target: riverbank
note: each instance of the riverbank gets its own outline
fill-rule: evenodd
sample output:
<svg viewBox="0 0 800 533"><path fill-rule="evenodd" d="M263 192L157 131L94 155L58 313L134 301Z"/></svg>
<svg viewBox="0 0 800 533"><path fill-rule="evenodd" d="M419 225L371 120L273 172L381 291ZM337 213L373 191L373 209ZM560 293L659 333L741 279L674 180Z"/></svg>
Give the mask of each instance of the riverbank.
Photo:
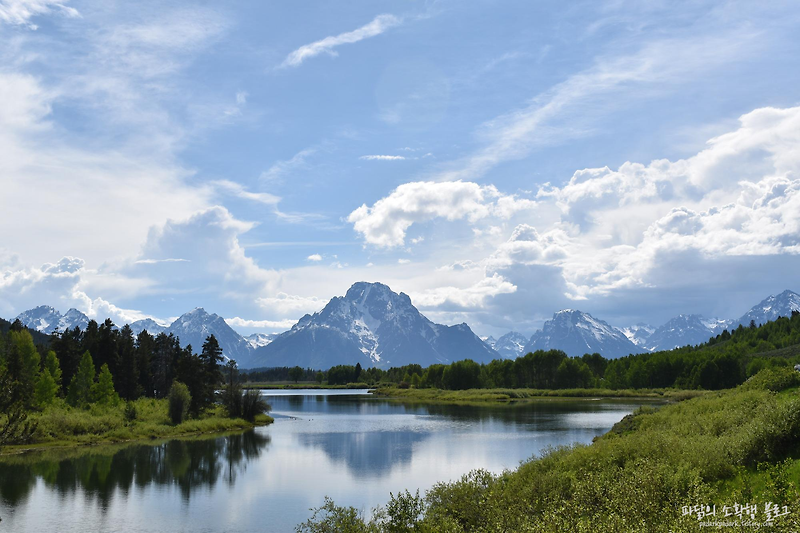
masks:
<svg viewBox="0 0 800 533"><path fill-rule="evenodd" d="M336 385L320 384L315 382L311 383L297 383L253 382L247 382L242 384L242 388L247 389L277 390L288 389L311 389L315 390L338 389L366 389L371 388L367 383L350 383L342 385Z"/></svg>
<svg viewBox="0 0 800 533"><path fill-rule="evenodd" d="M0 456L31 450L141 441L157 439L196 436L246 430L274 422L271 416L261 414L252 422L239 418L229 418L222 407L212 408L198 418L190 419L176 425L171 423L168 412L168 404L166 399L159 400L142 398L128 403L134 409L126 409L123 405L108 407L93 405L88 409L72 408L59 401L42 412L31 413L28 418L37 425L30 443L7 445L0 449Z"/></svg>
<svg viewBox="0 0 800 533"><path fill-rule="evenodd" d="M691 391L671 389L633 389L619 390L597 389L490 389L447 390L430 388L414 388L380 387L371 392L377 397L408 402L442 403L451 404L471 404L494 403L504 404L516 402L547 398L609 398L648 399L670 401L679 401L705 395L708 391Z"/></svg>
<svg viewBox="0 0 800 533"><path fill-rule="evenodd" d="M732 532L768 527L770 531L800 531L800 494L796 480L800 475L800 374L786 368L764 370L739 387L657 407L643 407L590 444L551 449L542 456L523 463L517 470L495 475L478 469L455 482L437 484L422 497L406 492L393 496L387 506L367 521L358 509L337 506L329 499L299 531L347 530L358 531L516 531L549 532L577 531L652 532L683 532L704 530L700 522L722 522L734 525Z"/></svg>

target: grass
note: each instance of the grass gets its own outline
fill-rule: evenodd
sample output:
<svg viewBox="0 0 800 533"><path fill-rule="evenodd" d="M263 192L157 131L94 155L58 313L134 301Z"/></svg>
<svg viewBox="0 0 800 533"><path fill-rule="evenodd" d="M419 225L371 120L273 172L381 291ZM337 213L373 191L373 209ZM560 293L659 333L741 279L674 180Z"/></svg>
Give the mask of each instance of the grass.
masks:
<svg viewBox="0 0 800 533"><path fill-rule="evenodd" d="M342 385L330 385L326 383L322 384L315 382L300 382L296 383L292 382L247 382L242 385L244 389L366 389L371 387L365 383L350 383Z"/></svg>
<svg viewBox="0 0 800 533"><path fill-rule="evenodd" d="M338 506L329 499L298 531L340 531L491 532L499 531L552 532L687 532L711 530L753 531L740 516L738 526L701 528L698 517L684 514L681 507L695 505L715 505L717 515L706 520L736 521L738 517L723 517L723 506L757 504L756 523L765 526L764 506L771 502L788 507L789 515L775 519L768 531L800 531L800 388L800 374L785 368L764 370L734 390L710 393L681 402L640 408L590 445L578 445L546 450L542 457L525 462L516 470L497 474L476 470L455 482L439 483L422 496L405 492L393 495L386 506L375 510L368 521L357 509Z"/></svg>
<svg viewBox="0 0 800 533"><path fill-rule="evenodd" d="M196 419L189 419L175 426L170 422L167 399L154 399L142 398L128 403L136 407L136 419L126 420L124 402L115 407L94 405L87 409L72 408L60 400L42 412L32 413L28 418L38 423L31 443L5 446L0 453L9 454L32 449L122 442L243 430L270 423L274 420L266 415L259 415L253 423L240 418L229 418L223 408L218 406L208 411Z"/></svg>
<svg viewBox="0 0 800 533"><path fill-rule="evenodd" d="M610 390L606 389L564 389L554 390L532 389L479 389L459 390L455 391L429 388L417 389L411 388L405 389L394 387L381 387L373 391L373 395L393 399L414 402L460 404L505 403L533 400L539 398L648 398L673 401L678 401L707 394L707 391L688 391L669 389Z"/></svg>

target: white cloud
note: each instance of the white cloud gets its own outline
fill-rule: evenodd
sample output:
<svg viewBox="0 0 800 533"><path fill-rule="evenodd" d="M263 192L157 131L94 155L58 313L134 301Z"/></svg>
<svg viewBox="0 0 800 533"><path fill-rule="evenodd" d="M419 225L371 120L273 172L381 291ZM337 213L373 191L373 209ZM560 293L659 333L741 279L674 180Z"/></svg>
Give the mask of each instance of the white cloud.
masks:
<svg viewBox="0 0 800 533"><path fill-rule="evenodd" d="M281 198L277 196L267 193L255 193L248 191L245 187L238 183L230 180L217 180L209 183L220 190L236 197L272 206L276 205L280 202Z"/></svg>
<svg viewBox="0 0 800 533"><path fill-rule="evenodd" d="M283 331L292 327L296 322L296 320L289 319L283 320L251 320L238 317L231 318L226 318L225 320L227 324L234 328L253 328L270 329L276 331Z"/></svg>
<svg viewBox="0 0 800 533"><path fill-rule="evenodd" d="M297 67L305 60L323 53L336 57L338 53L334 49L340 45L353 43L382 34L387 30L402 23L402 19L390 14L381 14L367 24L355 30L328 37L300 47L289 54L279 68Z"/></svg>
<svg viewBox="0 0 800 533"><path fill-rule="evenodd" d="M312 313L320 310L328 301L314 296L306 297L308 296L291 295L284 292L280 292L273 296L267 296L261 297L256 300L260 307L276 314L281 315L300 316L307 313Z"/></svg>
<svg viewBox="0 0 800 533"><path fill-rule="evenodd" d="M412 261L409 259L405 258L401 258L399 259L398 260L398 264L408 264Z"/></svg>
<svg viewBox="0 0 800 533"><path fill-rule="evenodd" d="M558 207L561 217L543 225L540 230L528 225L518 225L511 237L483 262L488 275L521 266L541 265L556 268L561 272L569 298L585 298L627 289L653 287L676 282L681 276L680 269L670 273L659 267L679 256L696 263L734 261L736 257L755 256L800 255L800 108L780 109L762 108L741 116L739 129L710 140L707 148L694 156L678 161L658 160L646 165L627 162L614 171L607 168L578 170L563 187L544 186L537 195L541 207L551 203Z"/></svg>
<svg viewBox="0 0 800 533"><path fill-rule="evenodd" d="M403 156L393 155L366 155L358 157L359 159L373 161L373 160L382 161L398 161L407 159Z"/></svg>
<svg viewBox="0 0 800 533"><path fill-rule="evenodd" d="M57 12L65 16L75 18L81 16L78 10L65 5L68 0L2 0L0 3L0 23L4 23L15 25L26 26L33 30L37 30L37 25L29 21L36 16L49 14L53 12Z"/></svg>
<svg viewBox="0 0 800 533"><path fill-rule="evenodd" d="M313 147L302 150L294 155L291 159L279 161L274 164L267 170L261 173L260 179L264 181L270 182L279 180L288 174L295 170L307 167L307 159L317 153L318 149Z"/></svg>
<svg viewBox="0 0 800 533"><path fill-rule="evenodd" d="M312 254L307 257L307 260L311 261L318 262L322 260L322 256L319 254Z"/></svg>
<svg viewBox="0 0 800 533"><path fill-rule="evenodd" d="M76 257L64 257L55 263L45 263L40 268L23 267L17 264L12 269L7 264L4 271L0 272L0 316L11 318L28 309L41 305L52 305L62 312L73 307L83 312L90 318L100 321L111 318L117 325L148 317L139 311L116 306L99 297L91 298L88 293L92 292L92 284L99 275L97 271L86 269L84 260ZM129 280L136 289L142 287L134 280Z"/></svg>
<svg viewBox="0 0 800 533"><path fill-rule="evenodd" d="M514 284L505 279L497 273L478 281L472 285L464 288L452 286L443 286L427 291L412 294L413 302L417 305L424 308L433 308L450 310L457 309L475 311L486 306L490 299L501 294L512 294L518 289Z"/></svg>
<svg viewBox="0 0 800 533"><path fill-rule="evenodd" d="M495 187L490 185L484 186L470 182L454 181L456 182L413 182L401 185L388 196L379 200L371 207L363 205L351 213L348 218L357 232L361 233L367 243L380 247L392 247L404 244L406 231L412 224L426 222L440 217L450 221L465 219L472 222L491 216L507 218L518 211L535 207L535 202L500 193Z"/></svg>

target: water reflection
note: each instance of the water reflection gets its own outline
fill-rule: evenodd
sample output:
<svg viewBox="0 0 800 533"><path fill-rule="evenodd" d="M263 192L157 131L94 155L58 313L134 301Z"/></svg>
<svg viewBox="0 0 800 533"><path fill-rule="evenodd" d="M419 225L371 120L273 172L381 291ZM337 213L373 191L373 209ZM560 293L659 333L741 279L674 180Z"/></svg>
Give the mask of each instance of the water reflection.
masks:
<svg viewBox="0 0 800 533"><path fill-rule="evenodd" d="M301 448L311 448L322 451L331 462L345 466L350 477L363 480L387 477L411 464L414 454L423 444L429 448L438 446L440 442L463 449L476 436L490 442L489 446L500 449L499 440L505 440L504 449L530 449L535 442L542 442L543 446L569 444L576 441L590 442L593 437L604 432L624 415L634 410L639 404L625 401L556 400L544 399L500 406L494 405L405 404L373 397L337 395L320 395L272 396L266 393L267 398L278 421L273 431L284 430L283 423L292 426L287 430ZM533 448L532 455L542 448ZM506 466L514 467L515 461Z"/></svg>
<svg viewBox="0 0 800 533"><path fill-rule="evenodd" d="M13 508L25 502L39 478L62 498L80 490L89 500L95 500L101 509L106 509L117 491L126 496L133 485L142 488L152 485L178 487L183 500L188 502L193 492L201 488L213 488L219 481L232 486L240 472L245 470L248 462L258 458L271 442L268 435L251 431L224 437L198 440L173 440L157 445L108 446L89 451L81 450L55 451L5 458L0 463L0 500Z"/></svg>
<svg viewBox="0 0 800 533"><path fill-rule="evenodd" d="M267 395L276 423L245 433L203 440L171 441L151 446L138 444L82 448L0 458L0 531L32 533L55 531L68 533L133 531L144 533L171 531L239 532L293 531L295 526L309 517L309 508L320 506L328 495L341 504L367 510L386 502L389 492L427 490L439 481L453 480L477 467L500 473L550 446L589 442L643 402L545 400L505 407L402 404L372 397L337 394L288 396Z"/></svg>
<svg viewBox="0 0 800 533"><path fill-rule="evenodd" d="M411 463L414 446L430 437L430 432L423 433L412 431L379 431L375 432L345 433L306 433L298 435L298 440L303 446L317 448L323 451L333 462L346 465L350 474L356 478L370 478L388 475L393 468L401 467Z"/></svg>

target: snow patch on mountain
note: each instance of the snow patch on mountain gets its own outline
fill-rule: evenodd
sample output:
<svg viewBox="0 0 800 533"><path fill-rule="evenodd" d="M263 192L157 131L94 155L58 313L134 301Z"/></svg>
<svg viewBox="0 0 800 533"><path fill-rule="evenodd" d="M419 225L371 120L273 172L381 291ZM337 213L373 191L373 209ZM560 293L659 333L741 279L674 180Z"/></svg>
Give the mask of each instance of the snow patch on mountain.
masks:
<svg viewBox="0 0 800 533"><path fill-rule="evenodd" d="M50 306L42 305L35 308L31 309L19 314L16 318L24 325L29 328L46 334L50 334L57 330L62 332L68 329L73 329L77 327L84 330L88 324L89 320L85 314L74 308L69 309L63 316L59 311Z"/></svg>

